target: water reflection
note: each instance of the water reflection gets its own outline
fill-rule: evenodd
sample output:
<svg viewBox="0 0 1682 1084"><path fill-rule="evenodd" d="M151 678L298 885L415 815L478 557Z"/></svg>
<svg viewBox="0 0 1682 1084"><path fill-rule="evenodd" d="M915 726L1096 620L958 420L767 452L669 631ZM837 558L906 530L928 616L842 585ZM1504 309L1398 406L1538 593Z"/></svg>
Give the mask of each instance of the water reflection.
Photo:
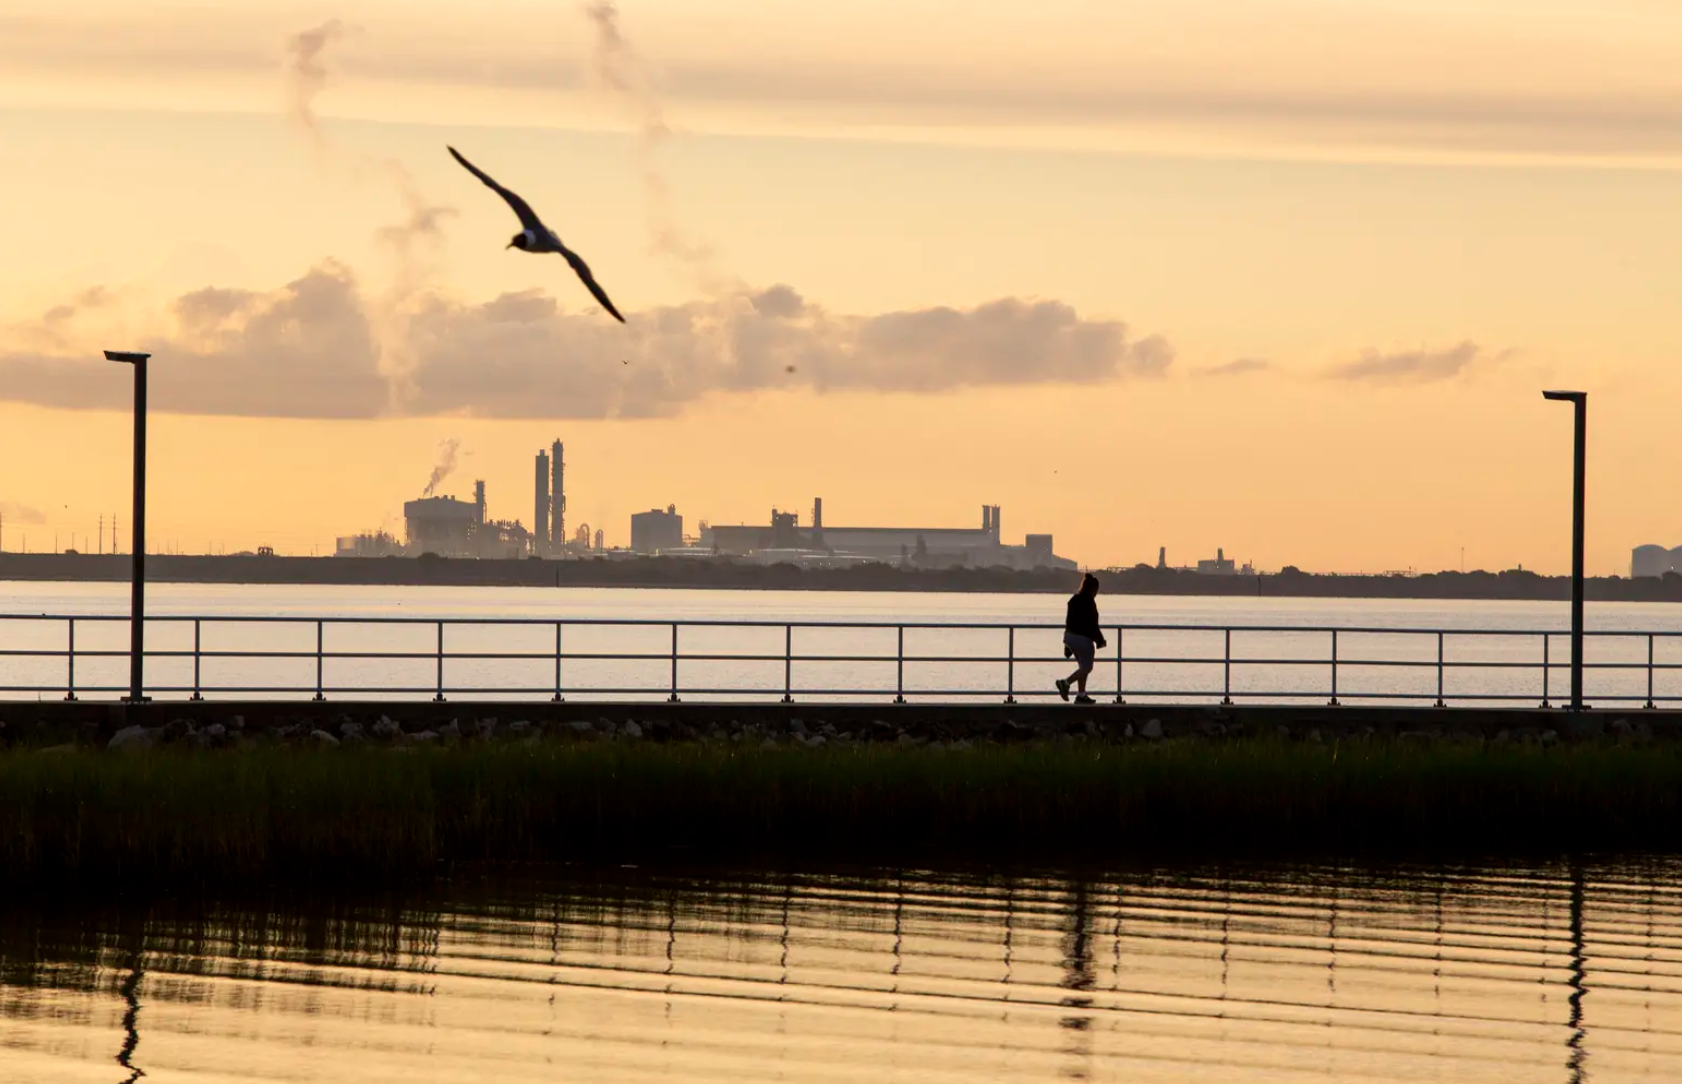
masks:
<svg viewBox="0 0 1682 1084"><path fill-rule="evenodd" d="M119 993L127 1006L122 1018L124 1041L116 1059L118 1065L130 1072L125 1084L132 1084L145 1074L142 1069L134 1065L132 1059L139 1042L138 1022L140 1007L138 988L143 975L139 954L132 954L126 966L128 977L124 979Z"/></svg>
<svg viewBox="0 0 1682 1084"><path fill-rule="evenodd" d="M1031 877L920 872L711 876L626 870L594 881L498 880L382 903L85 909L12 900L0 907L0 1059L7 1081L109 1080L198 1074L222 1080L531 1080L565 1068L584 1079L1037 1080L1383 1080L1598 1081L1682 1076L1682 864L1570 862L1557 867L1367 871L1303 866Z"/></svg>
<svg viewBox="0 0 1682 1084"><path fill-rule="evenodd" d="M1573 862L1571 868L1570 917L1569 921L1571 952L1568 1004L1570 1010L1567 1066L1572 1084L1579 1084L1585 1077L1586 1050L1584 1044L1583 1001L1586 994L1583 920L1585 885L1581 863Z"/></svg>

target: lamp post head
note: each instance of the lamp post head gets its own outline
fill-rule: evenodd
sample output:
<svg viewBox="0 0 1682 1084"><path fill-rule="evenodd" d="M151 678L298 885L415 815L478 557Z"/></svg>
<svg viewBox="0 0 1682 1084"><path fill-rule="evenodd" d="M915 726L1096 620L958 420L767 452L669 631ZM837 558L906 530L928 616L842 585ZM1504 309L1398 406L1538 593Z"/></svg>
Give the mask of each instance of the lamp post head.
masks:
<svg viewBox="0 0 1682 1084"><path fill-rule="evenodd" d="M107 360L115 362L130 363L138 363L146 361L151 356L149 353L105 350L104 355Z"/></svg>
<svg viewBox="0 0 1682 1084"><path fill-rule="evenodd" d="M1575 403L1586 401L1586 392L1557 390L1544 390L1542 393L1545 399L1556 401L1567 401Z"/></svg>

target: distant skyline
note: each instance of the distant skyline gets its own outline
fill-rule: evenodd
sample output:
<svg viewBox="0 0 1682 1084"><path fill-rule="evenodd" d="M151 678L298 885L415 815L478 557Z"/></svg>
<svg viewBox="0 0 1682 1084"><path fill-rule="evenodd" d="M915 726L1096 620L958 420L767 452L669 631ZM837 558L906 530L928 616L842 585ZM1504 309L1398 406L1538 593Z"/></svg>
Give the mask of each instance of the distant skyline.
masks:
<svg viewBox="0 0 1682 1084"><path fill-rule="evenodd" d="M676 503L689 521L755 522L821 494L836 521L967 526L983 502L1003 506L1006 535L1053 533L1059 552L1096 566L1212 556L1340 572L1476 567L1568 569L1570 416L1539 398L1544 385L1590 392L1589 570L1626 572L1634 545L1682 543L1670 480L1682 474L1671 414L1681 388L1682 9L1641 0L1213 0L1015 5L908 0L789 7L764 0L621 0L615 10L512 0L463 7L436 0L123 6L111 0L15 0L0 17L0 132L15 163L0 212L0 507L7 549L93 531L102 512L127 517L129 382L97 357L100 347L153 348L152 546L330 552L334 535L401 526L401 504L423 488L440 440L460 441L457 493L485 477L495 517L529 519L531 456L556 436L567 442L569 517L624 541L631 512ZM561 260L504 251L514 219L444 152L446 141L526 195L587 260L630 322L623 329L592 308Z"/></svg>

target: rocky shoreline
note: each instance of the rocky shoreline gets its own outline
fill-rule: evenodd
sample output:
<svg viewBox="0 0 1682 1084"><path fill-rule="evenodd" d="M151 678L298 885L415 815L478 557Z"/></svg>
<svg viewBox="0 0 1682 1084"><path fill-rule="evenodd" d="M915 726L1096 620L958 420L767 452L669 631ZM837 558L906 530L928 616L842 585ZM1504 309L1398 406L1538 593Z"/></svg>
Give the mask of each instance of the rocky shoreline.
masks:
<svg viewBox="0 0 1682 1084"><path fill-rule="evenodd" d="M124 751L170 748L241 749L274 747L410 749L510 743L686 743L789 750L891 745L962 751L980 745L1200 742L1264 739L1319 744L1391 740L1467 745L1591 743L1640 744L1682 736L1670 713L1487 713L1420 712L1417 719L1369 718L1357 711L1327 719L1324 710L1271 716L1217 709L1070 713L1065 719L1038 713L1020 719L1004 712L920 711L915 715L850 711L839 717L824 709L739 715L714 710L689 712L618 710L593 717L535 718L519 710L483 713L367 711L192 714L178 706L166 721L62 724L0 721L0 744L62 749L77 747Z"/></svg>

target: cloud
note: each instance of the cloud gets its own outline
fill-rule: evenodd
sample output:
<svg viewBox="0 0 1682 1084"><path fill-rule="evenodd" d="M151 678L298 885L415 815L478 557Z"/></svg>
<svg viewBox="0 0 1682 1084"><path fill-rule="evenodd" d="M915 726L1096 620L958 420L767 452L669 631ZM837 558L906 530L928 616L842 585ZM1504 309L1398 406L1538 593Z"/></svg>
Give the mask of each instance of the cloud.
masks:
<svg viewBox="0 0 1682 1084"><path fill-rule="evenodd" d="M175 413L318 418L370 417L384 410L389 390L377 367L379 352L356 281L345 267L328 261L281 288L266 292L207 287L178 297L168 307L164 330L140 338L135 347L157 355L149 371L152 408ZM0 352L0 394L9 400L65 409L128 409L131 386L106 363L86 360L90 352Z"/></svg>
<svg viewBox="0 0 1682 1084"><path fill-rule="evenodd" d="M1424 349L1386 353L1373 350L1366 350L1359 359L1335 366L1328 375L1336 379L1380 383L1407 384L1424 384L1452 379L1465 373L1477 362L1489 356L1476 344L1468 340L1447 349L1432 351ZM1490 360L1500 360L1504 353Z"/></svg>
<svg viewBox="0 0 1682 1084"><path fill-rule="evenodd" d="M102 286L94 286L83 291L68 302L57 305L47 311L42 318L42 323L49 328L56 328L68 323L81 313L86 311L104 308L112 302L112 294Z"/></svg>
<svg viewBox="0 0 1682 1084"><path fill-rule="evenodd" d="M1094 384L1165 375L1175 359L1173 347L1158 335L1135 340L1124 322L1084 317L1060 301L1004 298L970 308L934 307L865 315L833 313L785 285L633 313L624 328L590 307L571 310L547 293L533 289L473 303L432 291L415 297L401 327L402 372L384 366L376 329L379 310L347 268L329 260L275 291L206 288L181 296L168 306L168 327L138 342L156 355L152 371L154 409L179 413L359 419L386 415L573 418L670 416L706 395L794 389L935 394L979 387ZM127 408L129 388L102 367L61 352L0 352L0 398L60 408Z"/></svg>
<svg viewBox="0 0 1682 1084"><path fill-rule="evenodd" d="M1198 376L1211 377L1220 377L1235 376L1271 370L1274 366L1270 360L1260 358L1246 357L1222 364L1202 368L1196 371Z"/></svg>
<svg viewBox="0 0 1682 1084"><path fill-rule="evenodd" d="M4 520L7 525L30 525L43 524L47 522L45 515L38 509L15 502L0 500L0 519Z"/></svg>
<svg viewBox="0 0 1682 1084"><path fill-rule="evenodd" d="M665 5L648 32L667 115L704 126L706 109L727 106L802 139L919 123L940 132L973 124L992 139L1040 142L1081 126L1178 133L1173 145L1305 148L1343 156L1434 156L1675 157L1682 149L1682 77L1673 61L1677 6L1648 0L1557 0L1540 11L1441 4L1323 4L1205 0L1160 5L1020 4L952 35L946 3L917 0L903 5L853 5L842 18L764 20L748 5ZM171 5L106 5L92 33L82 4L39 5L32 15L0 14L0 68L81 103L91 94L127 106L137 83L195 106L274 62L266 43L288 4L198 5L189 21ZM385 92L357 106L387 119L431 117L433 95L486 87L531 106L526 119L553 118L555 100L601 78L587 38L566 47L573 4L373 5L402 15L359 49L353 68L359 84L383 83ZM287 60L300 93L319 84L312 39L299 34ZM1115 40L1129 42L1128 63L1107 63Z"/></svg>

